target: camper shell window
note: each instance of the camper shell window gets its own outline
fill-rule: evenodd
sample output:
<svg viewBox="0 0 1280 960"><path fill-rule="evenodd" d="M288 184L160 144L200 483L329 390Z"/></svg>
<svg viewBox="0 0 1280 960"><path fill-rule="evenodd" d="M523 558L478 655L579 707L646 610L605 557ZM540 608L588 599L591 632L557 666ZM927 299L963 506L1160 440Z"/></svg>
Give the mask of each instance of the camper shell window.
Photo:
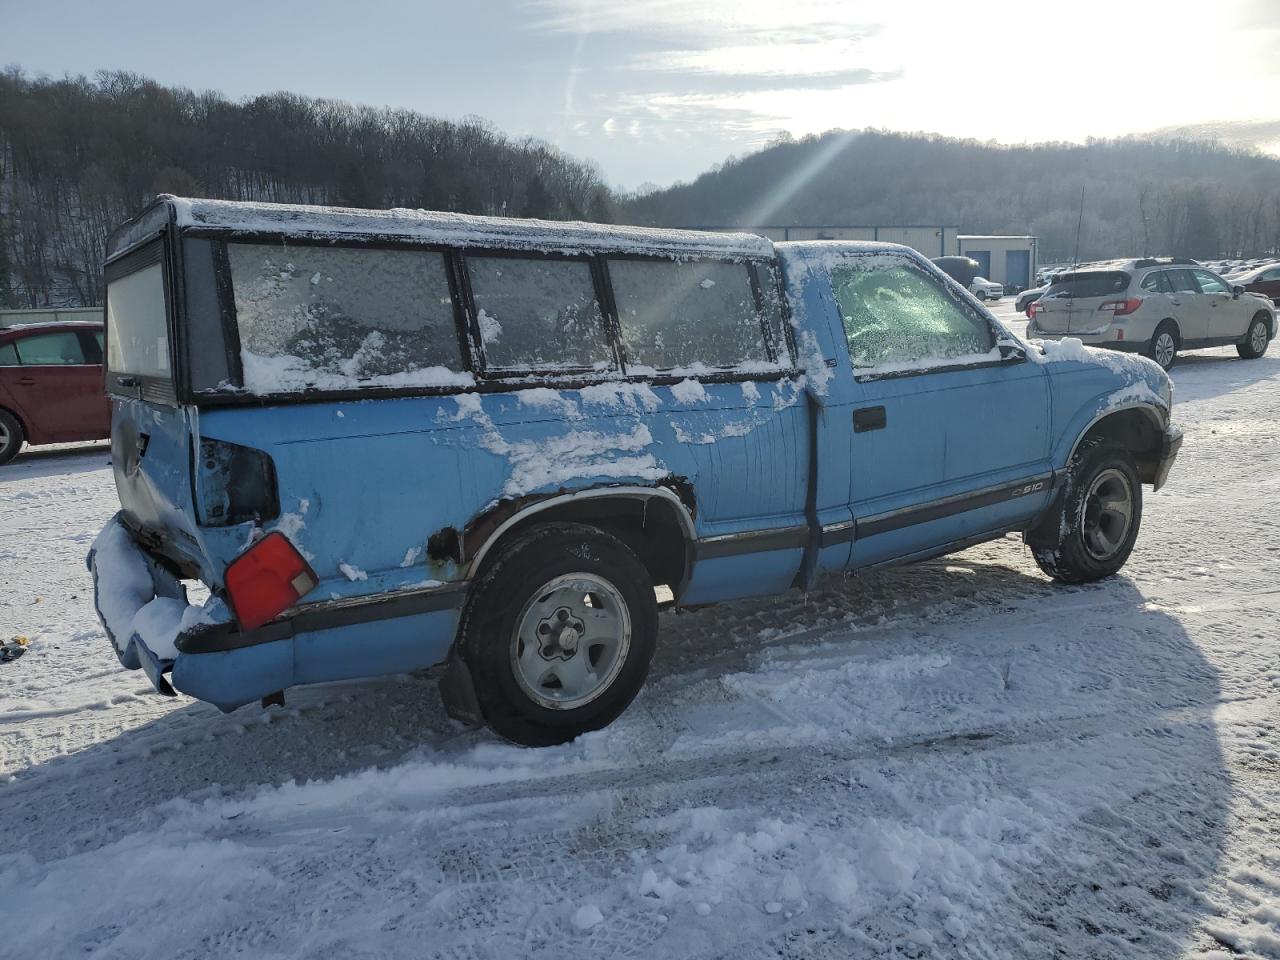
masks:
<svg viewBox="0 0 1280 960"><path fill-rule="evenodd" d="M722 370L745 366L749 368L772 362L748 264L722 261L608 258L608 272L629 368L637 367L654 371L703 367Z"/></svg>
<svg viewBox="0 0 1280 960"><path fill-rule="evenodd" d="M157 240L108 264L105 270L106 292L106 386L108 391L151 400L170 402L176 397L169 320L169 297L162 243Z"/></svg>
<svg viewBox="0 0 1280 960"><path fill-rule="evenodd" d="M202 404L298 400L510 389L535 381L569 387L621 376L656 381L693 375L719 380L782 376L789 368L794 352L777 264L763 259L678 258L662 254L428 247L382 238L332 240L317 237L215 232L186 230L179 241L181 382L190 398Z"/></svg>
<svg viewBox="0 0 1280 960"><path fill-rule="evenodd" d="M231 242L226 245L245 390L256 395L295 391L355 389L368 386L407 387L457 384L463 367L445 258L442 253L422 250Z"/></svg>
<svg viewBox="0 0 1280 960"><path fill-rule="evenodd" d="M608 335L589 259L468 254L465 260L477 334L486 371L524 373L562 370L603 371L617 366Z"/></svg>

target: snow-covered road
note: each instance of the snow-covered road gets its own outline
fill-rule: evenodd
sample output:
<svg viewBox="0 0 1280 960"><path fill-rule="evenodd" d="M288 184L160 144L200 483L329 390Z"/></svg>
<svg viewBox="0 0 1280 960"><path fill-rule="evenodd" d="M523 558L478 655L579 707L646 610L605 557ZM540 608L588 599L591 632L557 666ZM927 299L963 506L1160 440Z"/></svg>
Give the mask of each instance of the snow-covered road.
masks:
<svg viewBox="0 0 1280 960"><path fill-rule="evenodd" d="M0 667L0 957L451 957L456 958L763 957L1280 957L1280 345L1262 360L1242 363L1228 350L1184 357L1175 370L1177 417L1188 435L1168 488L1148 497L1141 538L1123 577L1084 588L1057 588L1041 577L1020 541L1012 538L916 567L827 582L819 591L666 616L650 685L614 727L556 750L518 750L446 720L432 681L416 677L290 691L287 708L222 715L202 703L153 695L144 676L120 670L92 612L82 556L116 501L104 446L26 455L0 471L0 638L29 637L28 654Z"/></svg>

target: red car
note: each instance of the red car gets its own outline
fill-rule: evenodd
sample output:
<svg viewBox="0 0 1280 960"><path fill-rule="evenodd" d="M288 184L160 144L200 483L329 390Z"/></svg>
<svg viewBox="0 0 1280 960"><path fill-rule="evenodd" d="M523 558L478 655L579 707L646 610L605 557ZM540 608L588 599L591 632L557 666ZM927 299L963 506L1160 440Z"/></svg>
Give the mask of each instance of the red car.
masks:
<svg viewBox="0 0 1280 960"><path fill-rule="evenodd" d="M1264 295L1280 306L1280 263L1272 263L1229 278L1231 283L1241 285L1249 292Z"/></svg>
<svg viewBox="0 0 1280 960"><path fill-rule="evenodd" d="M41 444L104 439L110 435L110 406L104 391L103 354L103 325L98 323L63 322L0 328L0 465L10 461L25 443Z"/></svg>

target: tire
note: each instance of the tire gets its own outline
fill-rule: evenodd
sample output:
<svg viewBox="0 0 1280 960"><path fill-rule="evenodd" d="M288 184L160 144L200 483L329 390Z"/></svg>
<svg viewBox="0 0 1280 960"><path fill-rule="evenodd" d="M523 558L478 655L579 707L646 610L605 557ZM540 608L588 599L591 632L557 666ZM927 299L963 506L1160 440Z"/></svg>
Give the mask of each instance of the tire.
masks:
<svg viewBox="0 0 1280 960"><path fill-rule="evenodd" d="M0 410L0 465L7 463L14 458L21 449L25 439L25 435L21 423L11 414L4 410Z"/></svg>
<svg viewBox="0 0 1280 960"><path fill-rule="evenodd" d="M1177 359L1177 352L1180 346L1180 337L1177 324L1170 320L1164 320L1158 325L1146 347L1145 355L1167 371L1173 367Z"/></svg>
<svg viewBox="0 0 1280 960"><path fill-rule="evenodd" d="M1054 510L1026 538L1037 564L1045 574L1062 583L1077 584L1100 580L1118 572L1130 556L1141 524L1142 490L1133 457L1125 450L1112 446L1091 443L1076 455L1069 472L1067 482Z"/></svg>
<svg viewBox="0 0 1280 960"><path fill-rule="evenodd" d="M1253 319L1243 341L1237 345L1237 350L1240 357L1246 359L1257 359L1264 355L1271 339L1268 318L1265 313L1258 313Z"/></svg>
<svg viewBox="0 0 1280 960"><path fill-rule="evenodd" d="M499 736L527 747L559 744L608 725L629 706L645 680L657 639L657 606L650 574L623 542L596 528L576 523L549 523L516 538L483 571L464 608L458 649L472 675L477 703L486 722Z"/></svg>

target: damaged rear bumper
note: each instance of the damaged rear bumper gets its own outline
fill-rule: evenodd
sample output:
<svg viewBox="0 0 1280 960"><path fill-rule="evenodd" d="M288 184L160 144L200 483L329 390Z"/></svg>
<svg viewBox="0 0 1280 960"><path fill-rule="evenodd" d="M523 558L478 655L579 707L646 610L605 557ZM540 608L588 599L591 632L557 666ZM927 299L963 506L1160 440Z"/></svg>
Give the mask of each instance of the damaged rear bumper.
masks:
<svg viewBox="0 0 1280 960"><path fill-rule="evenodd" d="M227 711L296 685L404 672L444 662L452 645L467 584L458 583L301 605L258 629L241 631L223 601L213 597L202 607L189 606L183 585L135 541L117 514L102 531L86 559L94 581L96 610L120 661L127 669L143 669L158 692L172 697L179 690Z"/></svg>

